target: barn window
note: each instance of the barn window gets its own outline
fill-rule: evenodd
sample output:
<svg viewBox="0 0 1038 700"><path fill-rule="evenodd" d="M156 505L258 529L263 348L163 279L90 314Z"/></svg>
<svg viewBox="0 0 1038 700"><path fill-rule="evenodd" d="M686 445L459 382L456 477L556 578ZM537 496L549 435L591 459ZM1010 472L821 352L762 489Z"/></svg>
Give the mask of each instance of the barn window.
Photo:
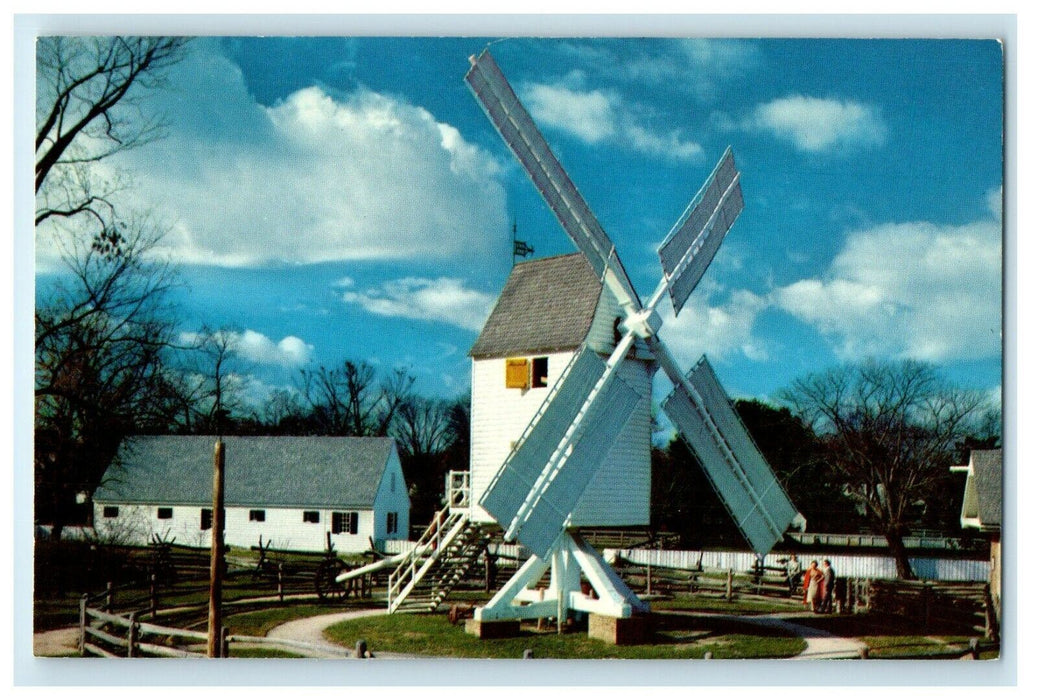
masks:
<svg viewBox="0 0 1038 700"><path fill-rule="evenodd" d="M172 507L159 507L157 510L157 519L171 519L173 516L173 511Z"/></svg>
<svg viewBox="0 0 1038 700"><path fill-rule="evenodd" d="M303 511L303 523L320 523L320 518L319 511Z"/></svg>
<svg viewBox="0 0 1038 700"><path fill-rule="evenodd" d="M395 492L396 486L396 482L395 473L391 473L390 488L391 492Z"/></svg>
<svg viewBox="0 0 1038 700"><path fill-rule="evenodd" d="M532 359L532 369L531 386L534 388L540 388L547 387L548 377L548 357L537 357Z"/></svg>
<svg viewBox="0 0 1038 700"><path fill-rule="evenodd" d="M253 522L265 522L265 510L258 509L254 510L249 510L249 520Z"/></svg>
<svg viewBox="0 0 1038 700"><path fill-rule="evenodd" d="M200 514L200 529L204 531L212 528L213 511L209 508L202 508Z"/></svg>
<svg viewBox="0 0 1038 700"><path fill-rule="evenodd" d="M398 523L398 514L395 512L387 512L386 517L386 534L393 534L397 533Z"/></svg>
<svg viewBox="0 0 1038 700"><path fill-rule="evenodd" d="M358 530L358 512L333 512L332 517L332 534L346 533L351 534L357 534Z"/></svg>
<svg viewBox="0 0 1038 700"><path fill-rule="evenodd" d="M103 509L103 518L117 518L119 515L119 508L116 506L105 506Z"/></svg>

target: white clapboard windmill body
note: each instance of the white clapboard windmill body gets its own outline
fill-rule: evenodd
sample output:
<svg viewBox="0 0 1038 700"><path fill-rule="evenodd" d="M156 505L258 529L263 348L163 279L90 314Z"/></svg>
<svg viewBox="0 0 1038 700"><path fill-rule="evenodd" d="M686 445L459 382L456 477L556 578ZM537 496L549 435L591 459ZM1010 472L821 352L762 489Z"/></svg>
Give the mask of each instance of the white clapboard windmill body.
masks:
<svg viewBox="0 0 1038 700"><path fill-rule="evenodd" d="M591 547L582 541L573 527L573 513L644 396L620 376L625 361L642 343L675 386L661 407L701 461L711 481L755 553L768 553L799 514L741 423L705 357L686 375L658 336L662 321L654 309L668 291L676 315L680 312L744 205L733 156L729 149L658 250L664 277L644 304L634 290L613 245L526 112L488 50L471 63L466 80L485 112L607 291L618 302L623 314L612 353L605 359L585 343L549 391L545 401L522 434L487 488L478 495L478 504L504 528L506 541L518 540L534 554L475 617L481 621L563 616L572 609L624 619L647 608ZM550 588L543 592L531 589L550 567L552 571ZM594 595L581 591L581 573L594 590ZM614 485L617 495L625 489L621 473Z"/></svg>
<svg viewBox="0 0 1038 700"><path fill-rule="evenodd" d="M661 408L698 456L713 485L755 553L768 553L798 514L739 419L705 358L685 375L658 336L662 321L654 309L669 291L675 313L679 313L743 206L738 173L729 149L658 250L665 275L645 304L634 290L613 245L526 112L487 50L471 62L466 82L580 253L517 264L472 350L472 448L468 491L459 508L445 509L390 579L390 611L398 609L426 571L437 572L436 557L447 558L454 539L485 544L486 524L499 523L506 541L517 541L533 554L475 616L477 623L553 617L563 621L571 610L622 619L648 609L578 532L581 526L648 526L651 467L651 379L660 366L675 386ZM535 586L550 569L550 586L540 591Z"/></svg>

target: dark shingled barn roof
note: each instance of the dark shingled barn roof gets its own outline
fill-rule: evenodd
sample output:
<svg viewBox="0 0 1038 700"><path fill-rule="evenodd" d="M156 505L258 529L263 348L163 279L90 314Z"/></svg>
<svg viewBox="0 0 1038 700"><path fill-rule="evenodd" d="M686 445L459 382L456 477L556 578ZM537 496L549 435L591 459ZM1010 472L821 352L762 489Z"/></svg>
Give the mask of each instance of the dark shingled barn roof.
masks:
<svg viewBox="0 0 1038 700"><path fill-rule="evenodd" d="M390 438L323 437L278 437L225 437L225 502L226 506L325 507L371 508L394 443ZM140 436L126 439L94 495L94 501L120 503L206 505L212 503L214 436Z"/></svg>
<svg viewBox="0 0 1038 700"><path fill-rule="evenodd" d="M982 527L1000 527L1002 510L1002 452L1000 448L993 450L975 450L970 453L977 496L978 511L977 515Z"/></svg>
<svg viewBox="0 0 1038 700"><path fill-rule="evenodd" d="M515 265L497 302L469 354L477 359L571 350L580 346L589 331L603 286L581 253L529 261Z"/></svg>

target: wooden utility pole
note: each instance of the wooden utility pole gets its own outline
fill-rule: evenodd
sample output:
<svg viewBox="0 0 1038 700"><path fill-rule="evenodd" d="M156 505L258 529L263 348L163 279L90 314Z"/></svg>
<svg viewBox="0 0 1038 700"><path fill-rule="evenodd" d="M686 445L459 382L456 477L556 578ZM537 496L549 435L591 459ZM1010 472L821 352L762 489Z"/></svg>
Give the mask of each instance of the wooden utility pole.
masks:
<svg viewBox="0 0 1038 700"><path fill-rule="evenodd" d="M213 473L213 508L211 522L211 532L210 590L209 601L207 653L208 658L219 658L222 654L221 626L222 622L221 616L224 534L224 446L222 440L218 439L214 446Z"/></svg>

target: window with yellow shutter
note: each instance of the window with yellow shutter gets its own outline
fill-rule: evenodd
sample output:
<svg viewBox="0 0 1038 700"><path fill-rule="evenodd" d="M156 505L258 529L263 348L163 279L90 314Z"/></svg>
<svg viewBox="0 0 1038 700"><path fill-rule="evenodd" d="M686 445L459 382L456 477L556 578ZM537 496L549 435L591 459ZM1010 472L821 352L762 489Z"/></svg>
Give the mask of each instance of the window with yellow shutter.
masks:
<svg viewBox="0 0 1038 700"><path fill-rule="evenodd" d="M530 376L528 360L525 358L507 358L505 364L505 384L506 388L528 389L530 384L529 381Z"/></svg>

